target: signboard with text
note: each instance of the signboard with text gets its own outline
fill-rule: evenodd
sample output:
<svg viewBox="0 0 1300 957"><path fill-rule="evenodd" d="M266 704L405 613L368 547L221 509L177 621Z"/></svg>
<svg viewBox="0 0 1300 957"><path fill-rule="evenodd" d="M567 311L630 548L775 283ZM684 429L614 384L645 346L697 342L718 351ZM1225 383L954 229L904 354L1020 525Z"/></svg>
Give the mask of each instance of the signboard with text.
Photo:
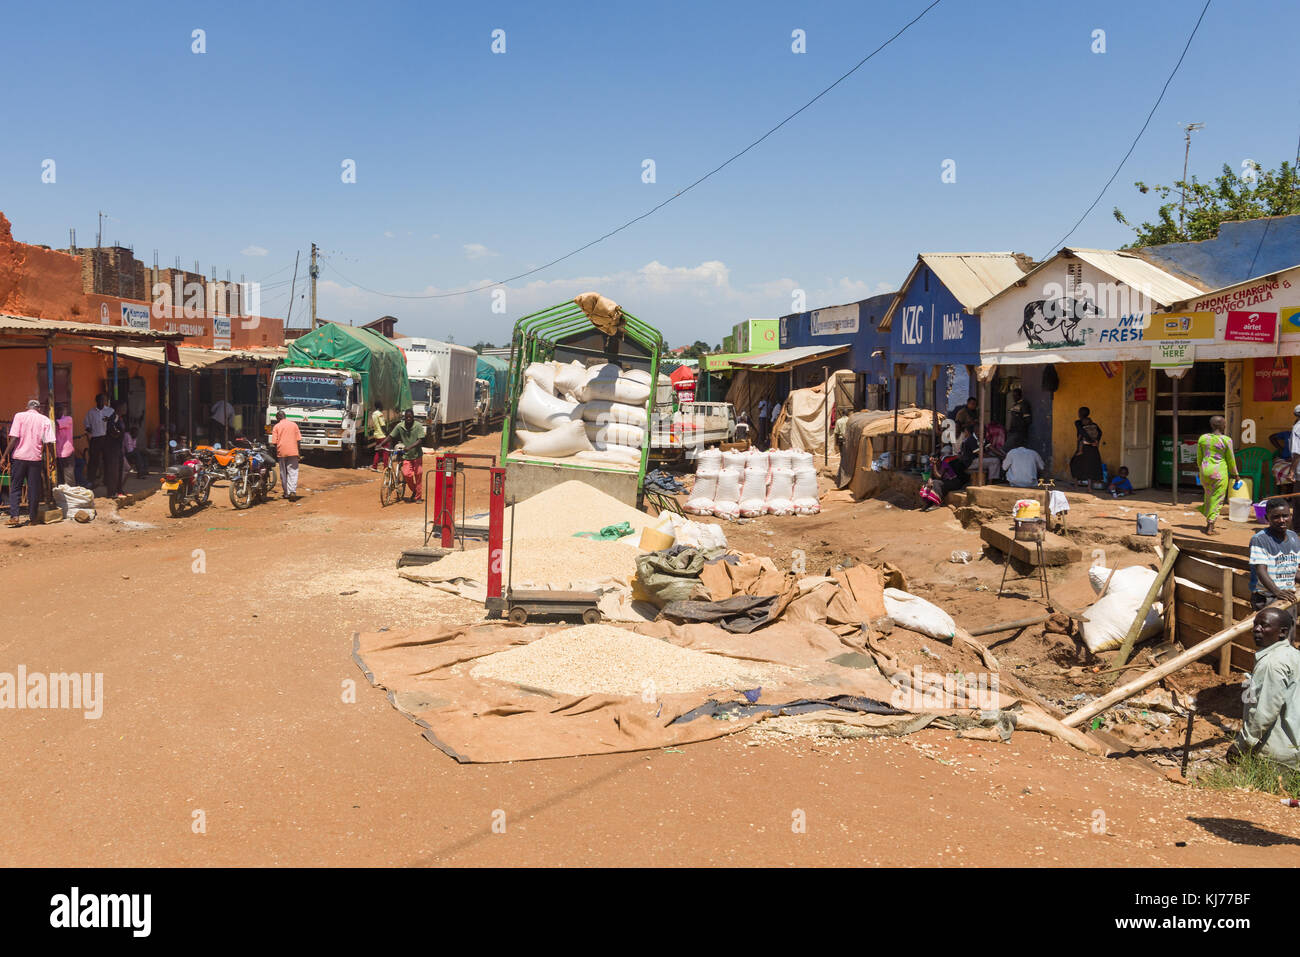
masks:
<svg viewBox="0 0 1300 957"><path fill-rule="evenodd" d="M132 305L123 303L121 309L122 325L137 329L150 329L150 308L146 305Z"/></svg>
<svg viewBox="0 0 1300 957"><path fill-rule="evenodd" d="M1152 347L1151 367L1168 371L1185 370L1193 365L1195 358L1195 347L1193 343L1182 341L1155 342Z"/></svg>
<svg viewBox="0 0 1300 957"><path fill-rule="evenodd" d="M1213 340L1215 336L1215 317L1212 311L1154 314L1150 316L1149 325L1145 332L1145 339L1156 341L1196 340Z"/></svg>
<svg viewBox="0 0 1300 957"><path fill-rule="evenodd" d="M223 349L229 349L231 346L231 319L227 317L213 317L212 321L213 333L213 342L214 348Z"/></svg>
<svg viewBox="0 0 1300 957"><path fill-rule="evenodd" d="M1276 312L1244 311L1228 311L1225 329L1225 341L1265 343L1270 343L1276 340L1278 325Z"/></svg>
<svg viewBox="0 0 1300 957"><path fill-rule="evenodd" d="M1253 359L1253 379L1254 383L1253 396L1256 402L1269 402L1274 401L1291 402L1291 376L1290 357L1284 357L1257 358Z"/></svg>

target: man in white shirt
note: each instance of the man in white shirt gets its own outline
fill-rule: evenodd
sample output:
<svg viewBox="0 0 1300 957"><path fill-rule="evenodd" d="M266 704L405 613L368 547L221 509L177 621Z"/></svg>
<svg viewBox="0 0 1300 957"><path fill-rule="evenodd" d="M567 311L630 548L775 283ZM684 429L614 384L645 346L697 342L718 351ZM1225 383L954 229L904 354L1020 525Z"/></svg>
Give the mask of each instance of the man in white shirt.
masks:
<svg viewBox="0 0 1300 957"><path fill-rule="evenodd" d="M234 413L234 407L224 399L218 399L211 407L210 416L214 424L213 429L214 439L225 440L228 427Z"/></svg>
<svg viewBox="0 0 1300 957"><path fill-rule="evenodd" d="M93 489L100 474L104 469L105 422L114 412L108 404L106 395L101 393L96 395L96 405L85 415L84 426L89 445L86 479L87 486Z"/></svg>
<svg viewBox="0 0 1300 957"><path fill-rule="evenodd" d="M1036 487L1039 474L1047 467L1037 451L1026 446L1020 446L1007 452L1003 461L1006 477L1011 486L1025 488Z"/></svg>

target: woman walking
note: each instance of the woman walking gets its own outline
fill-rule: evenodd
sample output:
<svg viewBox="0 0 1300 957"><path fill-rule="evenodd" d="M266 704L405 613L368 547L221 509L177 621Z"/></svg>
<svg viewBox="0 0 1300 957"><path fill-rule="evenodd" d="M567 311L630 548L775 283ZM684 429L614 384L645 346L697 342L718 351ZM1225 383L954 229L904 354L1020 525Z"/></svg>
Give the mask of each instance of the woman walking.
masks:
<svg viewBox="0 0 1300 957"><path fill-rule="evenodd" d="M1085 488L1091 483L1097 489L1103 488L1103 467L1099 449L1103 430L1090 418L1090 408L1081 406L1078 411L1079 418L1075 422L1077 438L1076 454L1070 460L1071 474L1079 486Z"/></svg>
<svg viewBox="0 0 1300 957"><path fill-rule="evenodd" d="M1197 445L1197 466L1204 492L1204 502L1198 509L1206 518L1206 535L1216 535L1215 524L1226 496L1229 478L1236 481L1238 474L1231 439L1225 434L1226 422L1224 416L1213 416L1210 420L1211 431L1200 436Z"/></svg>

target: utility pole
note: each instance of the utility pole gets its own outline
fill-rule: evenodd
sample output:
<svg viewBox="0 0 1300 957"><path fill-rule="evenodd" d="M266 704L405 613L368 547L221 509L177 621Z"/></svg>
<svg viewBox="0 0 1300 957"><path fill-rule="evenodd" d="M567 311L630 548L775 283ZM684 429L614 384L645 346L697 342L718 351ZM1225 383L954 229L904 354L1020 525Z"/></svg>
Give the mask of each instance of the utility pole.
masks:
<svg viewBox="0 0 1300 957"><path fill-rule="evenodd" d="M310 327L314 331L317 327L317 279L319 271L317 261L317 245L313 242L311 246L310 279L311 277L311 304Z"/></svg>
<svg viewBox="0 0 1300 957"><path fill-rule="evenodd" d="M1184 125L1185 135L1185 157L1182 181L1184 185L1181 191L1179 215L1179 229L1181 234L1183 229L1184 217L1184 209L1186 194L1186 185L1190 150L1191 134L1204 127L1204 123L1191 123Z"/></svg>

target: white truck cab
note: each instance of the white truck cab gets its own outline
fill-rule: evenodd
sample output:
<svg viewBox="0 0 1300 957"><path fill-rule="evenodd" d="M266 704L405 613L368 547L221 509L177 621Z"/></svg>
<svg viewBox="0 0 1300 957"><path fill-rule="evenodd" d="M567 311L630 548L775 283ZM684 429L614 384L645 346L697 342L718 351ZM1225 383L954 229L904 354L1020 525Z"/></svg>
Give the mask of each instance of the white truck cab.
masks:
<svg viewBox="0 0 1300 957"><path fill-rule="evenodd" d="M286 418L296 422L302 435L300 446L304 452L311 450L345 452L355 448L360 406L360 378L352 371L299 367L279 367L273 374L266 426L268 434L274 425L276 413L283 410Z"/></svg>

